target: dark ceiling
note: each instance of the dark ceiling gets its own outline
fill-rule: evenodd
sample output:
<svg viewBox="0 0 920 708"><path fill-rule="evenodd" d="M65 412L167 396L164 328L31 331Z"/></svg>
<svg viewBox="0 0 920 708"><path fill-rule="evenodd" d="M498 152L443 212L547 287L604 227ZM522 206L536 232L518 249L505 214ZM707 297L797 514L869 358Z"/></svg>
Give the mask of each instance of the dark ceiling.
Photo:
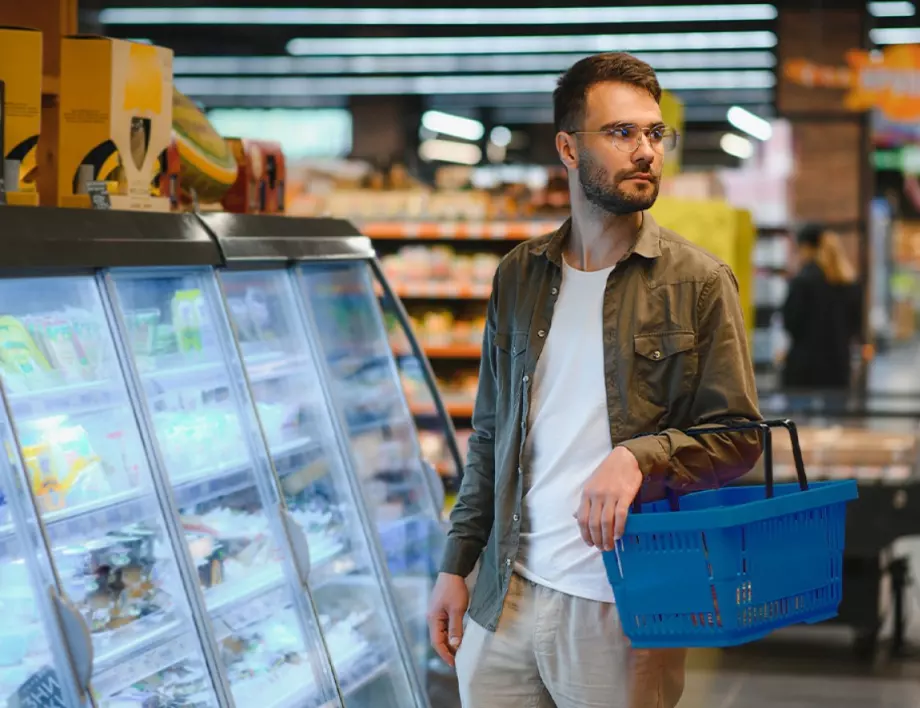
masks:
<svg viewBox="0 0 920 708"><path fill-rule="evenodd" d="M658 12L652 22L641 14L667 7L705 8L710 6L672 0L619 3L578 1L578 8L597 7L597 13L617 21L588 22L555 24L490 24L305 24L285 15L263 24L210 24L207 13L198 24L99 23L111 15L100 11L122 8L196 8L206 3L183 0L81 0L81 30L125 38L146 39L175 50L177 86L206 106L344 106L352 94L415 94L423 105L475 116L484 110L496 121L507 125L545 123L550 119L548 91L553 78L580 55L606 48L611 38L591 39L599 35L613 35L650 60L662 74L662 83L680 97L686 106L685 155L688 164L713 165L732 160L718 149L718 138L728 127L724 114L730 105L740 105L766 117L773 115L775 50L768 33L775 33L776 21L768 16L752 20L669 21ZM500 9L527 8L573 12L572 6L541 2L517 3L503 2ZM326 3L327 12L355 8L405 8L407 4ZM820 23L820 9L856 4L849 0L834 2L796 2L789 5L815 10L815 23ZM463 39L459 46L439 54L422 44L436 37ZM511 52L499 48L508 38L538 38L523 52ZM232 0L216 3L224 14L236 8L256 8L256 1ZM317 7L290 0L271 0L269 9L312 9ZM886 26L913 25L917 18L873 18ZM491 3L467 3L454 7L439 5L438 9L478 8L497 10ZM494 38L494 47L484 39L485 48L472 53L473 38ZM384 39L410 39L388 49L373 44ZM722 2L723 12L754 3Z"/></svg>

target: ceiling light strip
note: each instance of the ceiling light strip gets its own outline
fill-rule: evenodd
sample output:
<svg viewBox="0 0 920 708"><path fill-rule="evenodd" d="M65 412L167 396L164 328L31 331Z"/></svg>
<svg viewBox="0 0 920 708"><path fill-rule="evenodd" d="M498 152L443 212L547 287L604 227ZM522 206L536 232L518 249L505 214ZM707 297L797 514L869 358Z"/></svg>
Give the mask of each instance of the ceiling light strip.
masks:
<svg viewBox="0 0 920 708"><path fill-rule="evenodd" d="M522 8L290 8L164 7L160 8L140 7L113 8L102 10L98 18L103 25L354 25L371 26L534 25L594 24L607 23L651 23L769 21L778 17L775 5L763 3L738 4L618 7Z"/></svg>
<svg viewBox="0 0 920 708"><path fill-rule="evenodd" d="M470 56L444 55L428 56L333 56L327 57L251 56L179 56L174 59L173 69L175 75L220 75L235 76L256 75L312 75L450 73L478 72L499 73L563 71L588 54L550 53L540 54L476 55ZM640 52L635 55L659 70L696 69L772 69L777 61L772 51L687 51L683 52Z"/></svg>
<svg viewBox="0 0 920 708"><path fill-rule="evenodd" d="M295 38L288 42L286 51L295 56L429 55L514 54L553 52L580 52L588 54L606 51L641 51L753 49L773 48L778 43L775 33L768 31L740 31L736 32L695 32L671 33L582 35L443 37Z"/></svg>
<svg viewBox="0 0 920 708"><path fill-rule="evenodd" d="M490 94L499 93L551 93L558 78L556 74L520 74L516 75L484 75L397 77L309 78L204 78L180 77L176 79L178 89L190 96L270 96L295 95L304 93L316 96L329 95L459 94L464 93ZM688 71L684 72L660 72L658 76L663 87L676 90L747 89L772 88L776 82L773 71Z"/></svg>

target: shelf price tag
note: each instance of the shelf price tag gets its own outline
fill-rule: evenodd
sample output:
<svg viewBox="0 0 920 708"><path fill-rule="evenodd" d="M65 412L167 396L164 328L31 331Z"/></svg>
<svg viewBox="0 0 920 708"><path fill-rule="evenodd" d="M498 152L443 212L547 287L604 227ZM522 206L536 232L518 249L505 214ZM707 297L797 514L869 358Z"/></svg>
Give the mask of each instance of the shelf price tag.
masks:
<svg viewBox="0 0 920 708"><path fill-rule="evenodd" d="M111 199L105 182L99 181L90 181L86 183L86 190L90 198L93 210L111 210Z"/></svg>

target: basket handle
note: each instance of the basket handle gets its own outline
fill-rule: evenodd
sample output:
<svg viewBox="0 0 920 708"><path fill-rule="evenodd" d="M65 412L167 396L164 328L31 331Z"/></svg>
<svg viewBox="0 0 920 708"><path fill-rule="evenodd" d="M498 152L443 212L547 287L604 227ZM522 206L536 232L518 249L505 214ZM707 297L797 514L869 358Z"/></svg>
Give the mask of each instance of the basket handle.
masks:
<svg viewBox="0 0 920 708"><path fill-rule="evenodd" d="M765 490L767 498L773 498L774 491L773 428L783 428L789 433L791 444L795 469L799 486L803 492L809 489L797 427L793 421L788 419L776 419L744 422L718 426L699 427L692 429L681 431L685 434L694 437L707 434L717 434L755 430L759 430L763 433L764 443ZM638 496L633 505L634 512L638 512L642 509ZM676 507L676 499L669 488L669 497L673 509ZM660 433L646 433L635 436L635 438L651 436Z"/></svg>

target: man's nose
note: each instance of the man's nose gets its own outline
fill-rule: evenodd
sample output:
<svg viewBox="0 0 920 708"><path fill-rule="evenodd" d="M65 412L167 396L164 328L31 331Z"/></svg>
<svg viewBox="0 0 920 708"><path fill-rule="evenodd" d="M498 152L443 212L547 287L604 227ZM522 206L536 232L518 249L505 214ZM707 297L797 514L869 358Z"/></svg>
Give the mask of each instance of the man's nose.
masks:
<svg viewBox="0 0 920 708"><path fill-rule="evenodd" d="M651 144L648 136L641 132L640 135L637 146L632 155L632 161L635 163L643 161L650 163L653 163L657 154Z"/></svg>

